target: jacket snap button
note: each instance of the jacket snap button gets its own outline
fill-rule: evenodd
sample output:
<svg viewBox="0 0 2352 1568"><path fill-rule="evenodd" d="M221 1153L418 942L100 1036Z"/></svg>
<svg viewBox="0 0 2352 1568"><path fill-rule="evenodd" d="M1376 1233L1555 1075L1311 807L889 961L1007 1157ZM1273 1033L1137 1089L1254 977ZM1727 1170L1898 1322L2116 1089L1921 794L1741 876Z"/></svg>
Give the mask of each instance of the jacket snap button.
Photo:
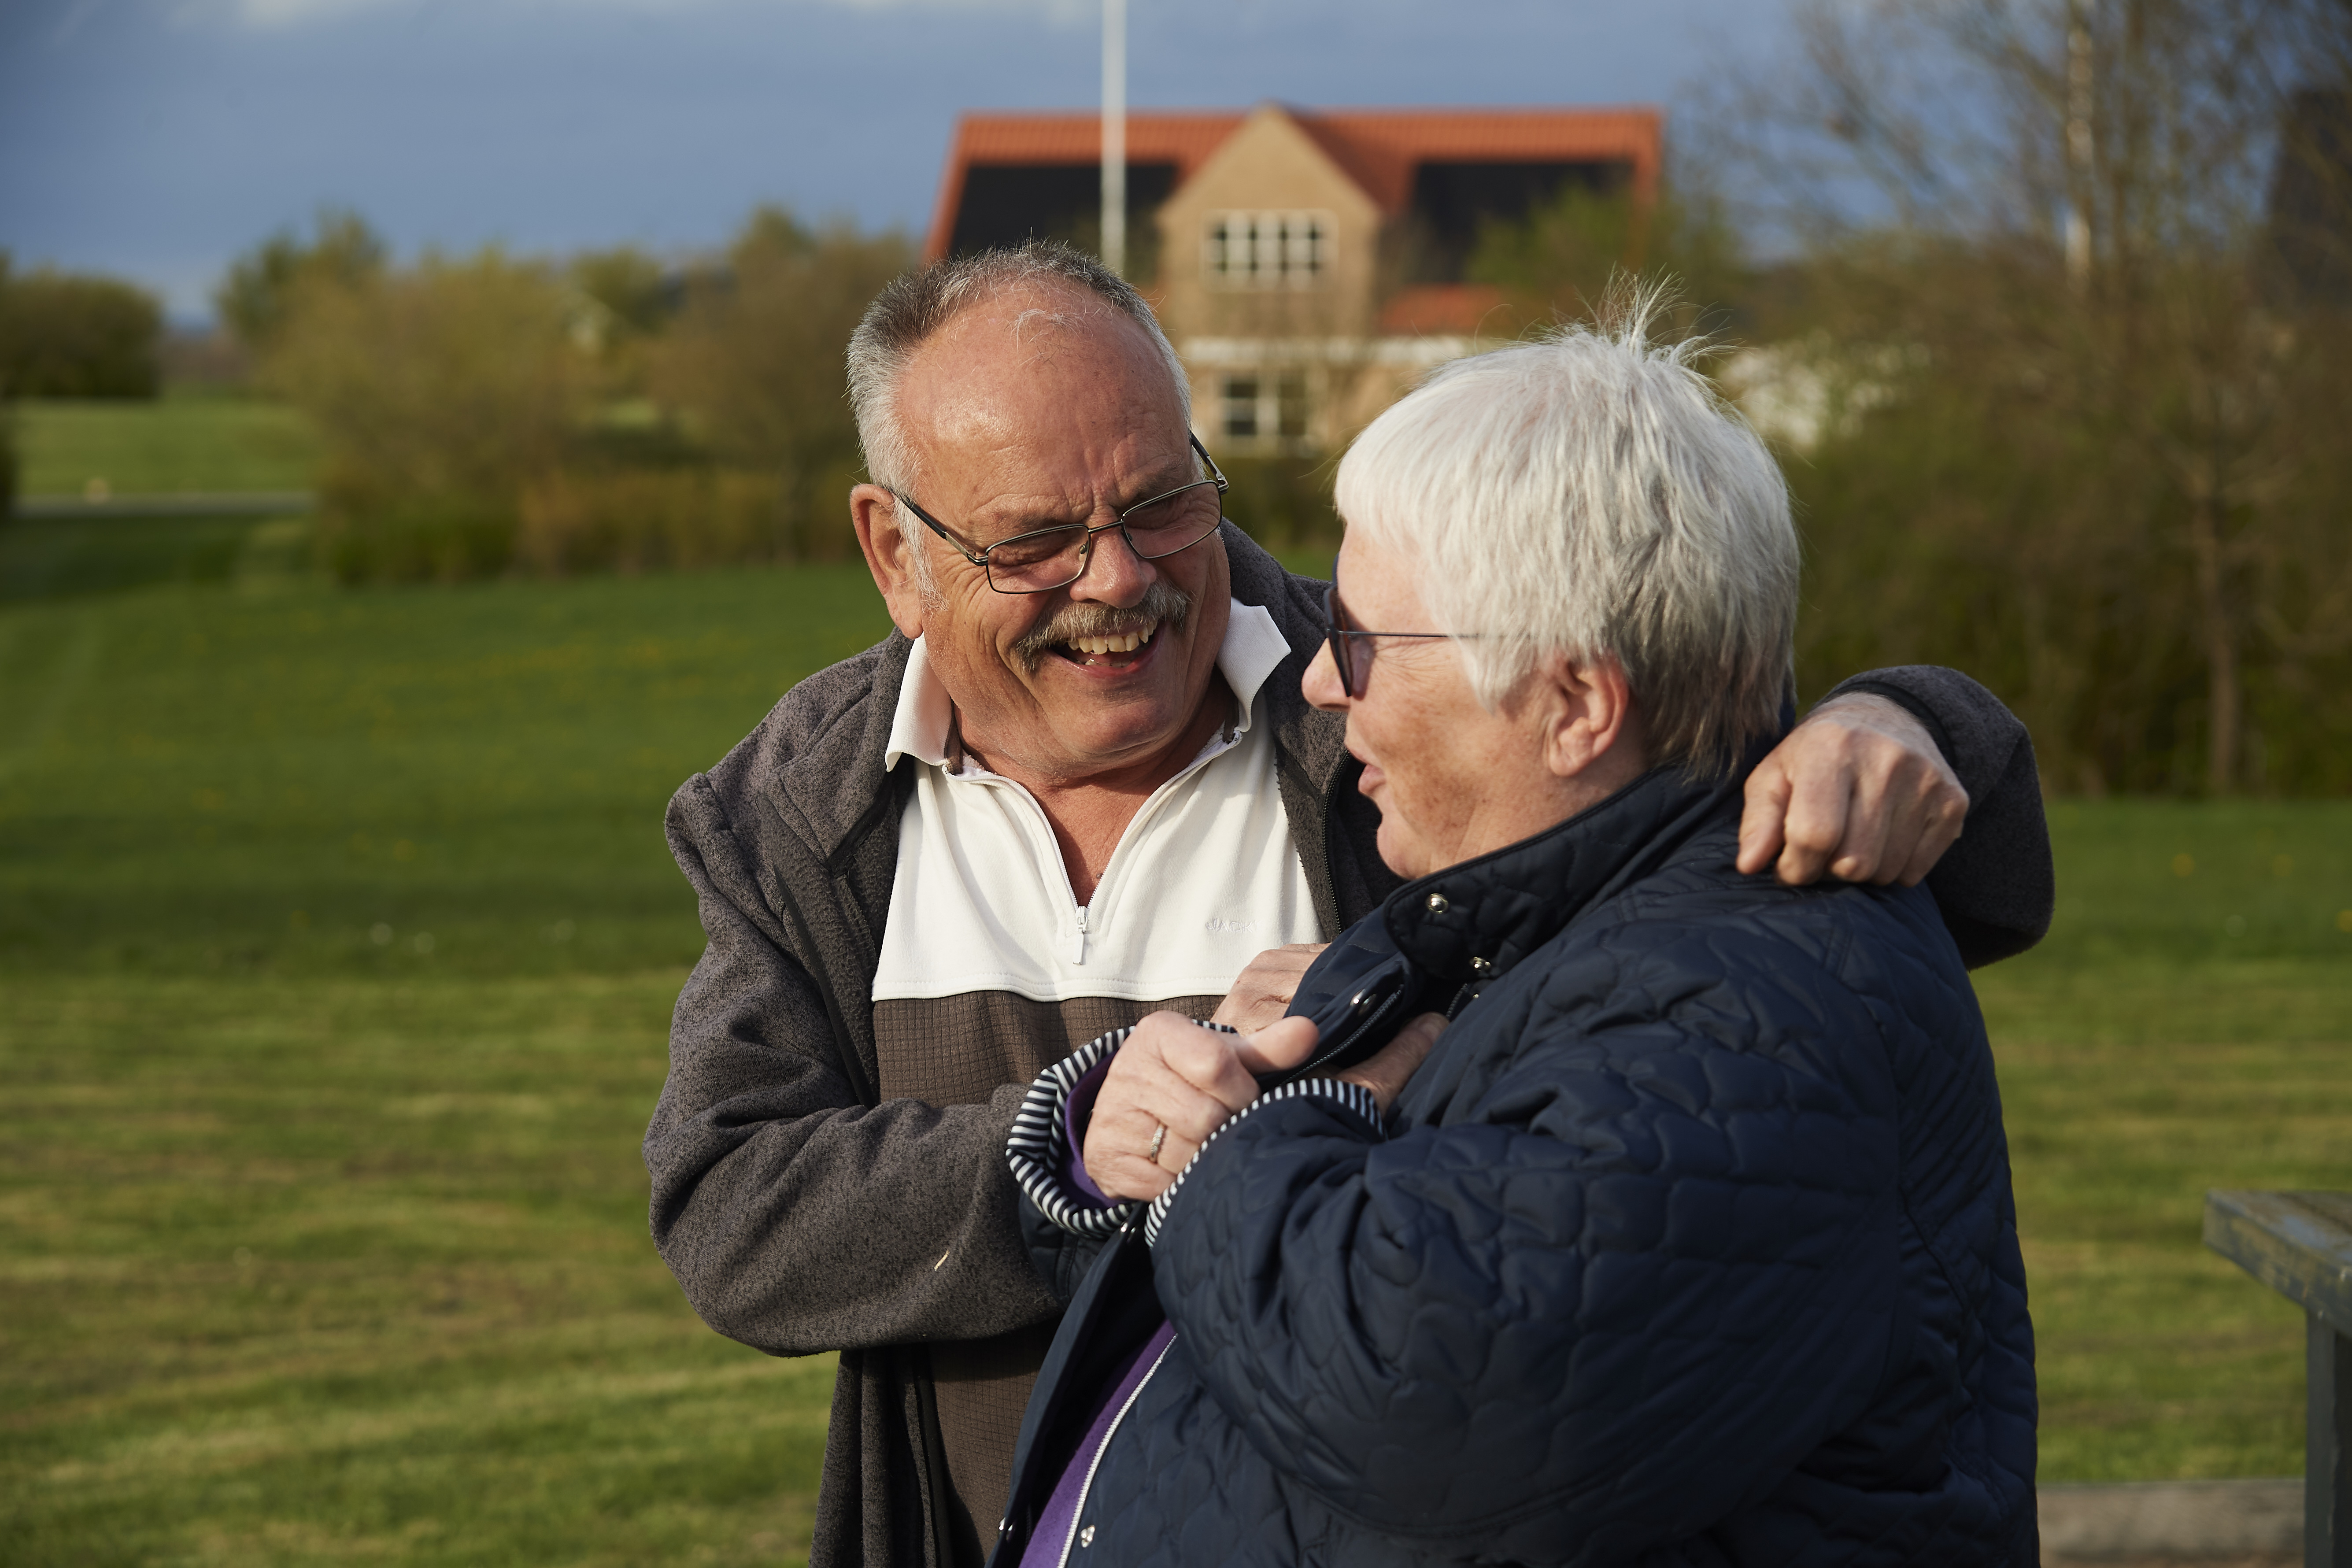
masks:
<svg viewBox="0 0 2352 1568"><path fill-rule="evenodd" d="M1488 959L1474 956L1470 962L1474 973L1482 976L1491 975L1494 972L1494 965Z"/></svg>
<svg viewBox="0 0 2352 1568"><path fill-rule="evenodd" d="M1095 1526L1087 1525L1081 1530L1078 1536L1078 1543L1082 1548L1090 1547L1095 1534Z"/></svg>
<svg viewBox="0 0 2352 1568"><path fill-rule="evenodd" d="M1432 914L1444 915L1450 907L1449 900L1441 893L1433 892L1427 897L1426 907Z"/></svg>

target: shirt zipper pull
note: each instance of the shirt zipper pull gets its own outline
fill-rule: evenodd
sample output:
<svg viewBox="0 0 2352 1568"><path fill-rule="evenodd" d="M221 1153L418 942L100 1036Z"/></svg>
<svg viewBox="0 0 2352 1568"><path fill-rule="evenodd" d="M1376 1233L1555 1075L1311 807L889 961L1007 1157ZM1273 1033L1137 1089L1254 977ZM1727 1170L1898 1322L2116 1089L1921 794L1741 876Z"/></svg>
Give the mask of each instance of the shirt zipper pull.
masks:
<svg viewBox="0 0 2352 1568"><path fill-rule="evenodd" d="M1076 906L1075 911L1075 931L1071 959L1072 964L1082 965L1086 959L1088 929L1087 906Z"/></svg>

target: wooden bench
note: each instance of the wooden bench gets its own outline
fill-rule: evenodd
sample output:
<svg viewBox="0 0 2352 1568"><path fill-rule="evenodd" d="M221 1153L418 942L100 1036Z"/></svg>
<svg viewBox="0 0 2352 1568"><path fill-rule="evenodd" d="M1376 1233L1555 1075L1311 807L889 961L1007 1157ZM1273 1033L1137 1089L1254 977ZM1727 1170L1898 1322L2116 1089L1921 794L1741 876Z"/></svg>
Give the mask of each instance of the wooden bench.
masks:
<svg viewBox="0 0 2352 1568"><path fill-rule="evenodd" d="M2205 1244L2303 1308L2307 1321L2307 1378L2305 1554L2305 1568L2352 1568L2352 1193L2211 1191L2208 1193L2203 1236Z"/></svg>

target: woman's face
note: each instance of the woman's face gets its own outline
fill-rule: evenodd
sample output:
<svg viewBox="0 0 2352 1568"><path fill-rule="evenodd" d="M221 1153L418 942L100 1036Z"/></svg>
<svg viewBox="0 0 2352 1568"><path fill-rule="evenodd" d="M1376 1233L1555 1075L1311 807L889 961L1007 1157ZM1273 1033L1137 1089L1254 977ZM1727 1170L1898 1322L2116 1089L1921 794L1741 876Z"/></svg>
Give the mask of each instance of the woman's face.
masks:
<svg viewBox="0 0 2352 1568"><path fill-rule="evenodd" d="M1358 786L1382 812L1377 844L1384 863L1411 879L1504 847L1563 819L1562 781L1545 763L1543 702L1522 701L1528 681L1495 713L1484 709L1474 695L1458 644L1449 639L1411 640L1374 637L1370 660L1358 649L1354 697L1344 690L1327 644L1302 680L1303 693L1316 707L1347 714L1347 750L1366 765ZM1335 591L1347 626L1373 632L1429 632L1436 629L1420 597L1413 559L1349 534L1338 556Z"/></svg>

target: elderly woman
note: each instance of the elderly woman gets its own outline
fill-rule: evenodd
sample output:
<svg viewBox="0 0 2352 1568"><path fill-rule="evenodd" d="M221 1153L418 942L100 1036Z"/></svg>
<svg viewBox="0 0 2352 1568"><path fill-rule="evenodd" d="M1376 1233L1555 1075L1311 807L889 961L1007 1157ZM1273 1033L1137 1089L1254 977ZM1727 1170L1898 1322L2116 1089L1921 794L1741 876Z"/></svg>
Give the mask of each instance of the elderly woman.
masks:
<svg viewBox="0 0 2352 1568"><path fill-rule="evenodd" d="M1412 880L1317 962L1284 1021L1246 1038L1162 1014L1091 1045L1039 1080L1012 1149L1049 1268L1100 1245L1029 1406L998 1563L2032 1563L2036 1560L2032 1347L1992 1060L1962 963L1925 889L1786 886L1735 868L1742 778L1786 727L1798 555L1784 485L1768 451L1690 366L1688 349L1652 346L1636 309L1626 325L1499 352L1450 366L1373 423L1341 465L1337 498L1348 527L1308 698L1344 713L1387 863ZM1198 1149L1174 1175L1162 1163L1170 1139Z"/></svg>

